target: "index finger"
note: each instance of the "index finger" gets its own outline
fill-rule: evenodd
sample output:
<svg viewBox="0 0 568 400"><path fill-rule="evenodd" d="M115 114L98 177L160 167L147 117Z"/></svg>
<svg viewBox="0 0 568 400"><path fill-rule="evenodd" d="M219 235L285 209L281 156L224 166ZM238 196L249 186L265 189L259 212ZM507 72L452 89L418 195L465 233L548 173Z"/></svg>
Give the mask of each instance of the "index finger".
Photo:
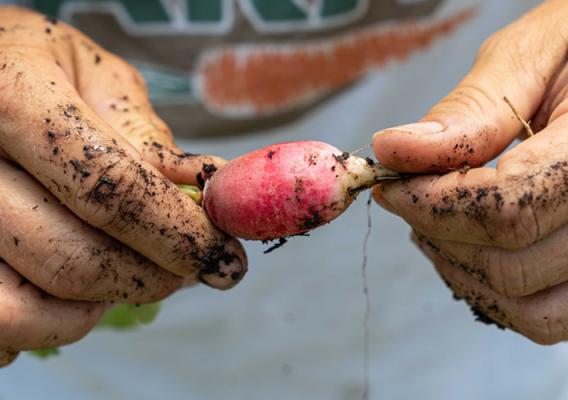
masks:
<svg viewBox="0 0 568 400"><path fill-rule="evenodd" d="M549 235L567 222L568 193L566 186L568 179L568 139L564 133L568 124L568 115L556 120L542 132L519 145L504 156L495 169L485 168L472 169L464 173L458 171L442 176L425 176L398 182L385 183L375 188L374 195L379 203L386 203L387 207L397 213L422 234L439 239L494 246L510 249L523 248Z"/></svg>
<svg viewBox="0 0 568 400"><path fill-rule="evenodd" d="M131 247L164 268L179 275L194 276L215 287L229 288L239 281L246 271L246 257L240 243L214 228L204 211L152 166L141 159L140 154L84 103L67 77L74 77L72 55L52 50L52 35L73 47L75 38L60 24L56 27L39 16L20 11L23 15L16 25L7 20L2 22L6 30L0 37L0 46L4 47L0 60L0 80L4 85L0 102L0 148L38 180L79 217ZM51 34L47 35L44 29L49 26ZM19 46L26 43L25 52Z"/></svg>

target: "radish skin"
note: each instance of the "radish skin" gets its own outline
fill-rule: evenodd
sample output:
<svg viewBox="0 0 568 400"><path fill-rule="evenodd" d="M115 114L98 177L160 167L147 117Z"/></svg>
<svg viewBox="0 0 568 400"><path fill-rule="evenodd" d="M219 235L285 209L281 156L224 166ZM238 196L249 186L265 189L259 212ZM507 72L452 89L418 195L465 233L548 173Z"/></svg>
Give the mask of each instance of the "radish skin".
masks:
<svg viewBox="0 0 568 400"><path fill-rule="evenodd" d="M203 193L203 206L211 219L220 229L240 238L255 240L270 240L305 233L334 219L347 209L359 192L376 184L380 175L378 167L371 160L349 155L326 143L313 141L279 143L245 154L229 162L217 172L206 182Z"/></svg>

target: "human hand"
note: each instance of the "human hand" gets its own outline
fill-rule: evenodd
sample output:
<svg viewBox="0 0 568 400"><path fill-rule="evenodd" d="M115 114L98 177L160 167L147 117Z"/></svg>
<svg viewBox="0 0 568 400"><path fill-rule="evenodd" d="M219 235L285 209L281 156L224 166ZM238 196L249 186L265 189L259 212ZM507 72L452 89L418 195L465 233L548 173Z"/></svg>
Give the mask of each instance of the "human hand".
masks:
<svg viewBox="0 0 568 400"><path fill-rule="evenodd" d="M246 272L246 255L238 241L215 229L202 209L176 187L175 183L194 184L225 161L216 157L185 154L176 147L169 129L153 112L140 74L119 58L105 51L72 27L21 8L0 7L0 244L0 310L0 365L8 363L21 350L59 346L79 339L94 326L109 302L144 303L157 301L183 286L201 281L213 287L224 289L234 286Z"/></svg>
<svg viewBox="0 0 568 400"><path fill-rule="evenodd" d="M373 147L379 160L388 168L409 173L437 173L453 171L444 175L426 175L402 181L382 184L374 189L374 197L382 206L404 218L412 227L419 245L457 296L466 300L476 312L539 343L550 344L568 339L568 248L565 241L568 237L568 68L566 58L568 47L568 1L550 0L488 39L481 48L473 68L457 87L428 113L420 123L385 130L374 136ZM532 119L533 130L538 133L502 155L495 169L479 167L501 153L521 133L521 125L504 100L507 96L525 120Z"/></svg>

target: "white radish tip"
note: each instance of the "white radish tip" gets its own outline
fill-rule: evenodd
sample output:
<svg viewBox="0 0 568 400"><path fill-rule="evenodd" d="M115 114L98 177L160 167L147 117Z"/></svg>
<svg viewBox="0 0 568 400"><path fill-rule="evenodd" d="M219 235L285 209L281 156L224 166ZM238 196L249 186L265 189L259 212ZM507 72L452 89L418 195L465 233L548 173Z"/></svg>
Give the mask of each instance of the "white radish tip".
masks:
<svg viewBox="0 0 568 400"><path fill-rule="evenodd" d="M341 184L342 184L346 191L351 197L355 197L361 191L371 188L379 182L386 179L395 179L400 178L399 173L387 169L381 166L380 164L369 158L363 158L356 156L349 156L344 162L347 173L343 175Z"/></svg>

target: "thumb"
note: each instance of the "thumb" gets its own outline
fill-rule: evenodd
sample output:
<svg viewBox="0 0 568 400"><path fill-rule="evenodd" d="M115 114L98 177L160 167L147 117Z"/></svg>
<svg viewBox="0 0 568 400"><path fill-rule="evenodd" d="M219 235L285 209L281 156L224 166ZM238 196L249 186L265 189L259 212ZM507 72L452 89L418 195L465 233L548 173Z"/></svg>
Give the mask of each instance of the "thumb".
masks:
<svg viewBox="0 0 568 400"><path fill-rule="evenodd" d="M529 120L538 109L548 85L564 62L567 44L565 40L568 27L563 23L568 15L568 2L555 0L546 2L503 30L493 35L482 45L473 68L449 95L436 104L420 122L388 129L376 133L373 139L373 149L378 159L385 167L402 172L419 173L434 172L460 168L466 166L476 167L484 164L498 155L514 140L521 130L521 125L503 98L508 97L524 120Z"/></svg>

